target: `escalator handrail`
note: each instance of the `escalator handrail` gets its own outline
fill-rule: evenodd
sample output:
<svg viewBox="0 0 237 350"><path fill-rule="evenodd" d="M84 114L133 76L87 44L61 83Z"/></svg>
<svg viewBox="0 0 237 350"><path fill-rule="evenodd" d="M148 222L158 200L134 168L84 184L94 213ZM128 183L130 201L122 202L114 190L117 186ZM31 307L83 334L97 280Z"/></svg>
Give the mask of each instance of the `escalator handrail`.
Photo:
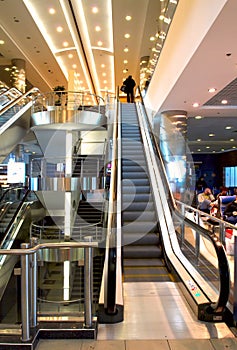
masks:
<svg viewBox="0 0 237 350"><path fill-rule="evenodd" d="M107 298L106 302L107 308L106 312L109 314L116 314L116 280L117 258L117 247L115 234L116 222L116 210L113 209L117 200L117 150L118 128L118 104L119 102L117 98L115 118L113 133L113 153L111 171L110 194L110 198L111 202L109 206L112 210L112 211L108 213L108 231L107 231L110 236L109 242L108 253L107 279L107 293L106 291ZM119 91L119 87L117 91L117 95L118 97Z"/></svg>
<svg viewBox="0 0 237 350"><path fill-rule="evenodd" d="M204 237L208 238L211 242L215 250L218 261L219 281L220 282L219 289L220 289L218 299L216 302L211 305L212 309L216 312L219 312L224 310L228 301L229 297L230 289L230 279L229 266L224 247L223 246L215 234L198 225L194 222L188 218L184 217L178 210L174 210L174 215L183 221L191 228L196 231Z"/></svg>
<svg viewBox="0 0 237 350"><path fill-rule="evenodd" d="M19 103L19 101L23 100L31 94L37 92L37 91L39 92L38 88L35 87L31 89L24 94L20 96L15 99L9 104L0 111L0 117L8 110L14 106Z"/></svg>
<svg viewBox="0 0 237 350"><path fill-rule="evenodd" d="M162 170L161 174L169 197L169 206L173 214L177 215L185 222L192 226L196 231L209 238L215 250L218 262L219 279L220 283L218 299L216 303L212 303L211 306L214 312L220 312L220 310L224 311L229 298L230 288L230 274L228 262L224 247L218 238L213 234L209 231L201 227L195 223L188 219L179 212L172 194L170 188L166 174L165 169L158 145L153 133L151 125L145 109L144 102L141 95L141 99L146 120L154 149L159 158L161 165Z"/></svg>
<svg viewBox="0 0 237 350"><path fill-rule="evenodd" d="M8 236L11 230L12 225L14 224L15 220L17 217L23 205L26 201L27 196L28 196L31 191L28 189L21 200L20 199L19 204L16 209L15 212L12 217L10 221L5 230L4 237L4 238L1 243L1 248L2 246L8 238Z"/></svg>

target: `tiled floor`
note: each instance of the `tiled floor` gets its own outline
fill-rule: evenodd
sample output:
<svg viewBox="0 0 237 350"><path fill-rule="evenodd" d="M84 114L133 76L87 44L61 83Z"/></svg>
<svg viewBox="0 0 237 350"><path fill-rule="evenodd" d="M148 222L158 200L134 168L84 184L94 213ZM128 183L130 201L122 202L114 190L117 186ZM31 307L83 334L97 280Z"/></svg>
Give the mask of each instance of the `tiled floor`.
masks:
<svg viewBox="0 0 237 350"><path fill-rule="evenodd" d="M116 324L101 324L98 328L98 335L97 340L42 340L38 345L37 350L66 350L93 350L158 350L223 350L228 348L228 350L237 349L237 340L232 333L224 323L206 323L198 321L183 298L176 284L171 282L166 283L124 283L124 298L125 306L124 321Z"/></svg>

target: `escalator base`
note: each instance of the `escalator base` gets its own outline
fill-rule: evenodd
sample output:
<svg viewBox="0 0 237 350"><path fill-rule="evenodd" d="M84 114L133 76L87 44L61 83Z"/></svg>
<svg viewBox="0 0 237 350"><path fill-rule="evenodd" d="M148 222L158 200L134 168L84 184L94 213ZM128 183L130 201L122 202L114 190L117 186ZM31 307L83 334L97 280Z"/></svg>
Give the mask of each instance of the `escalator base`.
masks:
<svg viewBox="0 0 237 350"><path fill-rule="evenodd" d="M21 341L21 336L17 335L12 335L0 336L0 350L13 350L17 349L24 350L34 350L37 346L40 339L96 339L97 335L97 322L93 322L91 328L85 328L83 324L67 322L54 323L50 322L43 322L38 325L37 329L31 330L31 339L26 342Z"/></svg>

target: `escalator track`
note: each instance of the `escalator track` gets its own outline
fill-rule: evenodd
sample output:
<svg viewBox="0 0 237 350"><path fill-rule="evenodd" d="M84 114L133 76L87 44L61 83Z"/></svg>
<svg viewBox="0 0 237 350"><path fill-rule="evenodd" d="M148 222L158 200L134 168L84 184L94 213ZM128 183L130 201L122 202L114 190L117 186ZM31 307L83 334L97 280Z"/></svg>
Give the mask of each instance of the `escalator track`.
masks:
<svg viewBox="0 0 237 350"><path fill-rule="evenodd" d="M158 223L146 161L136 109L135 104L122 104L121 126L122 150L122 158L121 162L122 172L122 226L123 248L123 262L124 282L130 282L173 281L172 276L166 266L160 236Z"/></svg>

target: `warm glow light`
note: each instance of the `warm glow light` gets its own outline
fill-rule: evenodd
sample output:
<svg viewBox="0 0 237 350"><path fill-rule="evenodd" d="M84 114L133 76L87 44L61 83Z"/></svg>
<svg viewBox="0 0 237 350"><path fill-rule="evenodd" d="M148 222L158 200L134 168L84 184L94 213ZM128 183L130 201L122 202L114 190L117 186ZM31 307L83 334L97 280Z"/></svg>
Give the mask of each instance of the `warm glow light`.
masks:
<svg viewBox="0 0 237 350"><path fill-rule="evenodd" d="M127 33L123 36L126 38L130 38L130 34Z"/></svg>
<svg viewBox="0 0 237 350"><path fill-rule="evenodd" d="M55 14L55 12L56 12L54 8L50 8L49 11L50 14Z"/></svg>
<svg viewBox="0 0 237 350"><path fill-rule="evenodd" d="M73 58L73 54L69 54L68 57L68 58L72 59Z"/></svg>
<svg viewBox="0 0 237 350"><path fill-rule="evenodd" d="M101 31L101 27L100 26L96 26L95 29L96 33L97 32Z"/></svg>
<svg viewBox="0 0 237 350"><path fill-rule="evenodd" d="M3 45L5 43L4 40L0 40L0 45Z"/></svg>
<svg viewBox="0 0 237 350"><path fill-rule="evenodd" d="M126 48L125 47L124 52L128 52L129 50L130 49Z"/></svg>
<svg viewBox="0 0 237 350"><path fill-rule="evenodd" d="M214 137L216 135L214 133L210 133L209 136L210 137Z"/></svg>
<svg viewBox="0 0 237 350"><path fill-rule="evenodd" d="M204 117L197 115L199 116L195 116L195 120L196 118L198 120L203 118Z"/></svg>
<svg viewBox="0 0 237 350"><path fill-rule="evenodd" d="M208 91L210 93L214 93L216 90L216 88L209 88Z"/></svg>
<svg viewBox="0 0 237 350"><path fill-rule="evenodd" d="M221 101L222 104L227 104L228 102L228 101L224 99L224 100Z"/></svg>
<svg viewBox="0 0 237 350"><path fill-rule="evenodd" d="M96 7L92 7L92 13L95 13L93 14L98 13L98 8Z"/></svg>
<svg viewBox="0 0 237 350"><path fill-rule="evenodd" d="M193 107L197 108L199 105L199 103L195 102L194 104L193 102Z"/></svg>
<svg viewBox="0 0 237 350"><path fill-rule="evenodd" d="M153 35L151 38L150 36L150 41L155 41L155 37Z"/></svg>
<svg viewBox="0 0 237 350"><path fill-rule="evenodd" d="M56 30L58 31L56 32L62 32L63 30L64 29L60 26L58 26Z"/></svg>
<svg viewBox="0 0 237 350"><path fill-rule="evenodd" d="M124 60L123 63L126 64L128 63L128 60Z"/></svg>
<svg viewBox="0 0 237 350"><path fill-rule="evenodd" d="M129 15L128 15L124 18L128 21L129 21L133 18Z"/></svg>
<svg viewBox="0 0 237 350"><path fill-rule="evenodd" d="M105 68L105 64L101 64L101 67L104 68Z"/></svg>
<svg viewBox="0 0 237 350"><path fill-rule="evenodd" d="M69 43L68 45L68 42L63 42L63 46L66 47L68 47Z"/></svg>
<svg viewBox="0 0 237 350"><path fill-rule="evenodd" d="M103 71L102 76L106 76L106 73L104 72Z"/></svg>
<svg viewBox="0 0 237 350"><path fill-rule="evenodd" d="M103 45L102 41L98 41L97 44L98 46L102 46Z"/></svg>
<svg viewBox="0 0 237 350"><path fill-rule="evenodd" d="M228 130L232 129L232 127L230 126L226 126L225 129Z"/></svg>

